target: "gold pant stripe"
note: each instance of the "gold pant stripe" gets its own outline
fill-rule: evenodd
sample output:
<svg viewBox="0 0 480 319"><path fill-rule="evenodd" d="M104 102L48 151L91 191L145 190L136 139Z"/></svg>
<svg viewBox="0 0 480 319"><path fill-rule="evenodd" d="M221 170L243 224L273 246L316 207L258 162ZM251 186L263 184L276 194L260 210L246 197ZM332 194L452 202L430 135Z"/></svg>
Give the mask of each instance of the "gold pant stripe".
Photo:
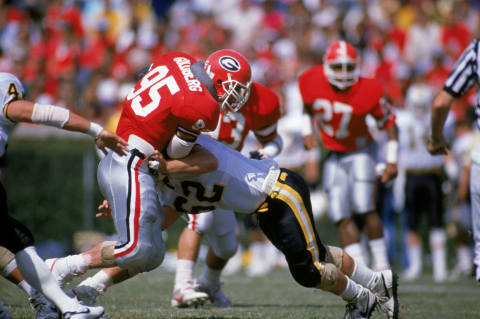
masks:
<svg viewBox="0 0 480 319"><path fill-rule="evenodd" d="M312 260L316 268L321 272L323 271L323 267L319 262L319 253L318 246L311 222L301 196L294 189L287 185L276 182L275 186L281 189L280 191L276 198L277 198L285 202L292 210L302 229L305 238L307 243L307 249L310 253L312 257Z"/></svg>

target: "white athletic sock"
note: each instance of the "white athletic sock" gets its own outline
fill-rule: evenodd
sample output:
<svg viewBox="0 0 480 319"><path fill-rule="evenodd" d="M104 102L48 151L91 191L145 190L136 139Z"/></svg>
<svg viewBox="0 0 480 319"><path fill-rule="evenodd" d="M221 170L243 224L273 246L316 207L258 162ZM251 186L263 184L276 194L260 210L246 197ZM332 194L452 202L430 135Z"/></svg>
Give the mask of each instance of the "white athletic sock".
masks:
<svg viewBox="0 0 480 319"><path fill-rule="evenodd" d="M89 268L82 254L78 254L76 255L70 255L63 258L58 259L57 263L60 262L64 262L67 267L67 269L71 270L74 273L82 273L86 272Z"/></svg>
<svg viewBox="0 0 480 319"><path fill-rule="evenodd" d="M471 270L473 262L472 254L472 250L471 247L465 246L461 246L457 248L457 263L462 269L463 270Z"/></svg>
<svg viewBox="0 0 480 319"><path fill-rule="evenodd" d="M36 291L31 285L26 282L26 280L24 280L17 284L17 286L21 289L30 297L32 297L36 292Z"/></svg>
<svg viewBox="0 0 480 319"><path fill-rule="evenodd" d="M385 270L390 269L390 265L388 260L386 244L384 238L383 237L369 241L370 252L371 250L372 261L371 268L377 271Z"/></svg>
<svg viewBox="0 0 480 319"><path fill-rule="evenodd" d="M201 281L205 282L207 285L212 286L219 284L222 271L223 270L216 270L211 268L207 265L205 264L203 272L201 275Z"/></svg>
<svg viewBox="0 0 480 319"><path fill-rule="evenodd" d="M72 298L68 297L58 285L52 274L50 272L48 267L38 255L33 246L30 246L20 251L15 255L18 267L24 279L36 289L44 294L49 299L53 301L62 312L70 311L78 309L81 306Z"/></svg>
<svg viewBox="0 0 480 319"><path fill-rule="evenodd" d="M356 283L348 277L346 277L347 279L347 284L345 290L339 295L343 298L342 299L348 302L349 302L355 299L361 292L364 288L360 285Z"/></svg>
<svg viewBox="0 0 480 319"><path fill-rule="evenodd" d="M430 231L430 244L432 256L433 276L435 281L443 281L447 279L446 249L446 235L444 229L435 229Z"/></svg>
<svg viewBox="0 0 480 319"><path fill-rule="evenodd" d="M175 284L174 288L176 289L178 288L186 282L191 281L193 281L193 278L195 262L191 260L183 259L178 259L176 265Z"/></svg>
<svg viewBox="0 0 480 319"><path fill-rule="evenodd" d="M407 253L409 260L409 265L408 270L413 273L420 274L421 274L423 265L422 258L422 249L421 245L408 245L407 248Z"/></svg>
<svg viewBox="0 0 480 319"><path fill-rule="evenodd" d="M114 284L111 278L107 273L102 270L100 270L93 276L88 278L81 282L78 286L82 286L82 285L91 287L98 291L99 293L103 294L106 290L106 289Z"/></svg>
<svg viewBox="0 0 480 319"><path fill-rule="evenodd" d="M360 263L364 265L366 265L366 263L363 253L362 247L360 243L354 243L344 247L344 249L347 253L349 255L354 259L356 263Z"/></svg>
<svg viewBox="0 0 480 319"><path fill-rule="evenodd" d="M379 279L381 279L381 277L380 273L375 272L370 269L366 266L359 263L355 262L354 269L352 275L351 274L350 279L364 287L365 287L371 290L375 288L377 284Z"/></svg>

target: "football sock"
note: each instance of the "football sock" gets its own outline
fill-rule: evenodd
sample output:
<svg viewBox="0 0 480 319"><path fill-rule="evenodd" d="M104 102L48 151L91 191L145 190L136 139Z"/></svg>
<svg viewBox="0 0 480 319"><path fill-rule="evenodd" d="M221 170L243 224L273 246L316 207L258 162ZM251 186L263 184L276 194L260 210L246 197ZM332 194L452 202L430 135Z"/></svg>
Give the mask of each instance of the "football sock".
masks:
<svg viewBox="0 0 480 319"><path fill-rule="evenodd" d="M19 288L26 292L29 297L30 297L36 292L34 288L24 280L17 284L17 285Z"/></svg>
<svg viewBox="0 0 480 319"><path fill-rule="evenodd" d="M354 270L353 271L351 276L350 277L353 281L371 290L375 287L378 281L381 277L380 274L375 272L369 268L362 264L355 262Z"/></svg>
<svg viewBox="0 0 480 319"><path fill-rule="evenodd" d="M345 290L339 295L343 298L342 299L348 302L349 302L355 299L361 292L364 288L350 279L349 277L345 277L347 278L347 284Z"/></svg>
<svg viewBox="0 0 480 319"><path fill-rule="evenodd" d="M409 261L409 265L408 270L417 274L421 274L422 270L422 249L420 245L415 245L409 244L407 247L407 253Z"/></svg>
<svg viewBox="0 0 480 319"><path fill-rule="evenodd" d="M463 269L471 269L473 261L472 258L472 251L471 247L467 246L461 246L457 248L457 262L459 266Z"/></svg>
<svg viewBox="0 0 480 319"><path fill-rule="evenodd" d="M82 286L82 285L91 287L98 291L100 293L104 293L108 287L112 286L114 283L111 277L105 272L101 270L100 270L93 276L88 278L81 282L78 286Z"/></svg>
<svg viewBox="0 0 480 319"><path fill-rule="evenodd" d="M446 239L446 235L444 229L435 229L430 232L430 244L432 256L433 276L435 281L442 281L446 280L447 276L446 253L446 244L445 246Z"/></svg>
<svg viewBox="0 0 480 319"><path fill-rule="evenodd" d="M50 272L48 267L38 255L33 246L29 246L15 254L18 267L22 275L28 283L32 285L36 289L44 294L48 299L52 300L63 313L70 310L79 308L81 306L72 298L68 297L58 285L52 274Z"/></svg>
<svg viewBox="0 0 480 319"><path fill-rule="evenodd" d="M365 258L364 259L362 248L360 243L354 243L344 247L344 249L347 253L349 255L354 259L356 263L360 263L364 265L366 265Z"/></svg>
<svg viewBox="0 0 480 319"><path fill-rule="evenodd" d="M180 259L178 260L177 261L176 267L175 282L175 289L177 288L186 282L194 280L193 279L193 277L195 262L190 260L184 259Z"/></svg>
<svg viewBox="0 0 480 319"><path fill-rule="evenodd" d="M88 271L89 267L86 263L83 255L81 254L77 254L79 255L70 255L60 259L56 262L61 262L63 261L67 267L67 269L71 270L75 273L84 273L87 269Z"/></svg>
<svg viewBox="0 0 480 319"><path fill-rule="evenodd" d="M372 257L372 269L379 271L389 269L390 265L388 259L386 246L384 238L382 237L383 238L374 239L369 241L369 245Z"/></svg>

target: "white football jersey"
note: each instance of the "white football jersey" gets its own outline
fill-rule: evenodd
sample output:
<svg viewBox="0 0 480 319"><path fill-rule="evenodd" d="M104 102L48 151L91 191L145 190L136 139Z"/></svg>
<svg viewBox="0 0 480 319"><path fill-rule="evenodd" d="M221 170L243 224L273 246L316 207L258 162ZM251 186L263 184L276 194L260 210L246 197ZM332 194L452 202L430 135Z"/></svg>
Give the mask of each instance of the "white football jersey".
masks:
<svg viewBox="0 0 480 319"><path fill-rule="evenodd" d="M0 72L0 156L4 155L9 136L13 129L15 125L15 123L6 118L6 112L5 108L11 101L23 98L24 92L23 86L17 77L9 73Z"/></svg>
<svg viewBox="0 0 480 319"><path fill-rule="evenodd" d="M239 152L201 133L196 142L201 145L215 155L218 161L218 169L212 172L198 175L188 174L174 174L164 178L158 185L158 194L165 205L174 207L177 211L187 213L196 213L210 211L219 208L242 213L252 213L262 204L270 191L271 187L278 177L279 173L278 165L273 159L258 160L246 158Z"/></svg>

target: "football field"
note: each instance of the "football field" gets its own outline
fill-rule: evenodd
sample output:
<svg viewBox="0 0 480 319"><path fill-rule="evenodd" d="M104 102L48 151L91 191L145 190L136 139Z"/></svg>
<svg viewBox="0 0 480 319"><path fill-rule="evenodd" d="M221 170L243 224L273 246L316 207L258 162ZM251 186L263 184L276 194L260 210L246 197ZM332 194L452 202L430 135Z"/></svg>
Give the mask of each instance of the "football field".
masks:
<svg viewBox="0 0 480 319"><path fill-rule="evenodd" d="M302 318L343 318L345 306L344 302L337 296L318 290L304 288L295 283L286 269L276 269L268 276L257 278L249 278L242 272L224 278L223 290L233 303L233 307L221 309L206 306L195 309L175 309L170 306L170 301L174 274L161 267L149 273L143 274L131 280L110 288L103 296L99 298L98 303L105 306L107 318L194 318L198 319L243 318L297 319ZM472 279L436 284L431 279L431 275L426 274L419 280L412 283L405 283L400 280L399 294L400 304L400 319L465 319L480 318L480 284L476 284ZM34 314L29 305L24 293L5 280L0 280L0 296L14 318L33 318ZM385 318L384 314L377 309L371 318Z"/></svg>

